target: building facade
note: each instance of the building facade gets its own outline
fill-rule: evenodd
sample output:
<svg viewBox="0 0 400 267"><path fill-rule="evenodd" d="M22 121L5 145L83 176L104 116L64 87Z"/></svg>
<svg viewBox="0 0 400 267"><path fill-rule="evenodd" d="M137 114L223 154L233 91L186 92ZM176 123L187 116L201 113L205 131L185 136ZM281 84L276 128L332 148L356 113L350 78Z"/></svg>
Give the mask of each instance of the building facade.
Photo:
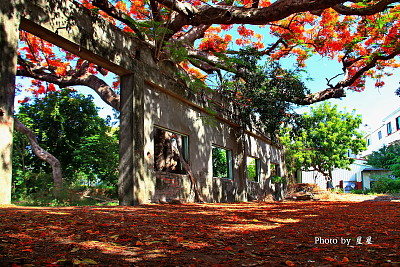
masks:
<svg viewBox="0 0 400 267"><path fill-rule="evenodd" d="M370 131L366 134L365 139L367 143L367 150L362 152L360 156L365 157L375 151L377 151L385 145L387 146L399 140L400 140L400 107L394 111L384 118L383 117L382 124L378 127Z"/></svg>

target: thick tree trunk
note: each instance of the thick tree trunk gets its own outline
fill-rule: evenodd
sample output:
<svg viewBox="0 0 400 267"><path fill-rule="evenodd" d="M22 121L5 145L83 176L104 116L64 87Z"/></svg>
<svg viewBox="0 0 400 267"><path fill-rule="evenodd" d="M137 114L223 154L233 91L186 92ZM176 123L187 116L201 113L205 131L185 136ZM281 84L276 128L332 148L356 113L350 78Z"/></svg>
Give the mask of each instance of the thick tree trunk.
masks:
<svg viewBox="0 0 400 267"><path fill-rule="evenodd" d="M52 166L52 170L54 185L56 192L62 188L63 181L62 178L62 171L60 161L51 154L39 146L35 134L27 127L18 120L19 119L14 118L14 129L24 134L28 139L31 145L32 150L37 157L46 162Z"/></svg>

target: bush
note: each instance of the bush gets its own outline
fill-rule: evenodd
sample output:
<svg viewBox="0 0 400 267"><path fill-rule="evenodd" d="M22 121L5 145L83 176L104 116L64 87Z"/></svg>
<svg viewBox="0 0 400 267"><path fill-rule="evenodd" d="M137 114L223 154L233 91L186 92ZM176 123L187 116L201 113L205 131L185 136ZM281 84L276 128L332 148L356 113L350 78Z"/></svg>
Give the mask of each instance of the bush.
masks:
<svg viewBox="0 0 400 267"><path fill-rule="evenodd" d="M271 178L271 182L274 183L284 183L288 182L286 180L286 178L279 176L272 176Z"/></svg>
<svg viewBox="0 0 400 267"><path fill-rule="evenodd" d="M13 203L22 206L75 206L114 205L118 205L116 198L116 189L109 187L98 187L76 186L72 188L64 188L57 192L56 196L53 191L45 188L29 194L19 194L18 197L13 197Z"/></svg>
<svg viewBox="0 0 400 267"><path fill-rule="evenodd" d="M351 190L351 192L349 193L356 194L365 194L363 195L371 194L371 190L367 189L365 190Z"/></svg>
<svg viewBox="0 0 400 267"><path fill-rule="evenodd" d="M335 187L337 188L332 189L332 192L337 193L344 193L344 190L341 188Z"/></svg>
<svg viewBox="0 0 400 267"><path fill-rule="evenodd" d="M400 193L400 179L398 178L395 179L387 176L377 176L371 178L375 179L375 180L371 187L371 191L378 193Z"/></svg>

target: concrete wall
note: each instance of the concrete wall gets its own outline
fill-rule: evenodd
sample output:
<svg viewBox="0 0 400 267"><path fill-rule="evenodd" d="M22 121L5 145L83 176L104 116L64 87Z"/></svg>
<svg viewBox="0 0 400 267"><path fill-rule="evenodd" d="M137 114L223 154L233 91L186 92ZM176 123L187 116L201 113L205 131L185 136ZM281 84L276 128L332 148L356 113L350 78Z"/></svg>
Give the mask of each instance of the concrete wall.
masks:
<svg viewBox="0 0 400 267"><path fill-rule="evenodd" d="M269 165L271 161L271 154L277 164L282 168L280 150L272 146L265 137L244 131L232 123L214 117L207 113L203 108L192 103L185 102L179 99L176 86L171 85L169 89L152 86L146 83L144 97L144 107L145 111L144 134L145 138L144 153L146 157L145 166L149 179L147 191L149 194L144 201L149 202L156 202L160 199L165 200L176 198L193 201L193 192L190 191L191 185L188 176L154 171L154 140L153 135L154 127L159 127L188 136L189 142L189 160L193 173L197 180L197 185L204 200L208 202L221 202L244 201L250 199L261 198L269 193ZM212 158L211 153L213 144L222 147L232 150L233 162L233 178L214 178L212 171ZM246 155L260 159L261 166L260 181L256 182L248 181L246 171Z"/></svg>

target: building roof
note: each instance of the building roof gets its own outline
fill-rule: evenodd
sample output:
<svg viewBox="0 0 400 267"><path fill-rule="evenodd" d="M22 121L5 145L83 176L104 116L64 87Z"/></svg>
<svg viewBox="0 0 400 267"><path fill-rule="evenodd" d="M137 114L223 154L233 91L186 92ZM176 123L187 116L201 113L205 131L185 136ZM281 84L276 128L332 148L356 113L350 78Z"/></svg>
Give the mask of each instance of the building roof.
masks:
<svg viewBox="0 0 400 267"><path fill-rule="evenodd" d="M379 168L369 167L371 168L366 168L362 170L362 172L367 171L390 171L389 169Z"/></svg>

